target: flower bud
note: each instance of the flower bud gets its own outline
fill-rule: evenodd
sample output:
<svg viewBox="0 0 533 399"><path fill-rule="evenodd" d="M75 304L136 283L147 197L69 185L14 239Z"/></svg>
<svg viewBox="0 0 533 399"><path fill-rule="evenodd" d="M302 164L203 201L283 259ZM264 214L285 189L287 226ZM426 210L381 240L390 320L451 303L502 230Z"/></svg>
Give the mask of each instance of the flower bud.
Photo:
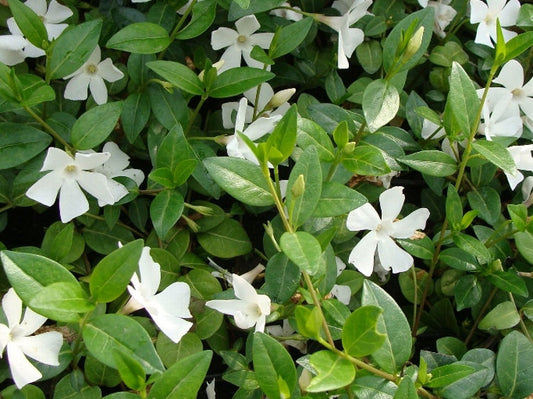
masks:
<svg viewBox="0 0 533 399"><path fill-rule="evenodd" d="M212 67L216 69L217 71L218 72L223 65L224 64L224 60L222 59L212 64ZM203 70L198 74L198 78L203 82L205 70Z"/></svg>
<svg viewBox="0 0 533 399"><path fill-rule="evenodd" d="M265 108L269 109L276 108L289 101L289 99L293 96L297 89L293 88L289 88L291 89L287 89L276 92L269 102Z"/></svg>
<svg viewBox="0 0 533 399"><path fill-rule="evenodd" d="M305 179L303 174L300 174L294 183L291 188L291 192L294 198L297 198L304 194L305 190Z"/></svg>
<svg viewBox="0 0 533 399"><path fill-rule="evenodd" d="M407 45L403 58L406 60L410 59L419 49L421 46L424 32L424 28L422 25L413 35L410 39Z"/></svg>

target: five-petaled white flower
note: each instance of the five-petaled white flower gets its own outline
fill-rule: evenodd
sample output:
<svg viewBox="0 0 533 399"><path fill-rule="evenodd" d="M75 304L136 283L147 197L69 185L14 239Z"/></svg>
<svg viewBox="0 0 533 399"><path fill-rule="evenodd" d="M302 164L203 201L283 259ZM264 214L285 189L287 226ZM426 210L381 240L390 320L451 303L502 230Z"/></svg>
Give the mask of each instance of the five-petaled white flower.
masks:
<svg viewBox="0 0 533 399"><path fill-rule="evenodd" d="M27 308L21 322L22 310L22 301L11 287L2 299L2 307L9 325L0 324L0 357L6 347L11 373L16 386L20 388L39 379L43 376L36 367L30 363L26 356L36 360L41 363L53 366L59 366L59 352L63 343L63 338L61 333L53 331L31 336L46 322L46 318Z"/></svg>
<svg viewBox="0 0 533 399"><path fill-rule="evenodd" d="M248 66L259 68L263 67L264 64L252 58L250 54L254 45L257 45L264 49L268 49L273 37L274 33L254 33L261 27L256 17L252 14L241 18L234 23L238 31L225 27L221 27L211 33L211 45L214 50L226 48L220 59L224 59L224 64L220 70L220 73L226 70L241 66L241 55Z"/></svg>
<svg viewBox="0 0 533 399"><path fill-rule="evenodd" d="M156 293L159 287L161 278L160 265L154 261L150 254L150 247L144 247L139 262L139 267L140 279L136 272L131 279L132 286L128 286L128 290L131 296L131 298L124 308L123 312L128 313L145 308L161 331L175 343L179 342L184 335L188 332L193 323L183 319L192 317L188 308L191 294L189 286L183 282L174 282L159 293Z"/></svg>
<svg viewBox="0 0 533 399"><path fill-rule="evenodd" d="M338 33L338 69L349 69L349 59L353 53L356 47L360 45L364 39L364 34L362 30L358 28L351 28L351 26L366 14L368 8L371 4L373 0L355 0L348 5L346 1L337 1L333 4L342 12L345 11L342 16L330 16L318 15L317 19L321 22L327 25Z"/></svg>
<svg viewBox="0 0 533 399"><path fill-rule="evenodd" d="M98 199L99 206L110 205L116 201L108 185L108 178L104 175L90 170L100 166L109 159L110 153L76 153L74 158L62 150L53 147L48 149L41 171L51 171L30 187L26 193L28 197L49 207L54 203L59 191L59 206L62 223L66 223L74 218L83 214L89 210L88 202L80 187Z"/></svg>
<svg viewBox="0 0 533 399"><path fill-rule="evenodd" d="M523 174L520 172L518 170L533 171L533 159L532 154L533 148L533 144L528 145L516 146L507 147L507 149L511 155L515 163L517 170L513 176L511 173L505 172L507 178L511 189L514 190L516 187L524 178Z"/></svg>
<svg viewBox="0 0 533 399"><path fill-rule="evenodd" d="M509 117L520 117L520 109L529 118L533 119L533 78L524 85L524 71L522 66L517 60L509 60L502 68L499 74L492 82L502 85L504 87L490 87L488 92L486 101L489 109L505 114ZM478 96L482 95L482 89L478 89Z"/></svg>
<svg viewBox="0 0 533 399"><path fill-rule="evenodd" d="M419 4L423 7L430 7L434 9L435 16L434 17L434 33L438 35L439 37L444 38L446 35L444 31L445 29L451 22L456 16L457 12L451 5L450 7L451 0L440 0L434 1L422 0L418 0Z"/></svg>
<svg viewBox="0 0 533 399"><path fill-rule="evenodd" d="M12 66L17 64L23 62L26 56L23 51L25 47L29 45L29 43L26 39L19 35L0 35L0 62L8 66Z"/></svg>
<svg viewBox="0 0 533 399"><path fill-rule="evenodd" d="M235 134L227 138L226 143L226 148L228 156L246 159L256 164L260 164L255 155L243 139L239 136L239 132L246 136L253 142L267 134L271 133L277 123L281 119L281 115L276 115L269 117L260 117L249 125L244 129L245 120L247 111L247 98L242 98L239 103L239 107L236 118L235 127Z"/></svg>
<svg viewBox="0 0 533 399"><path fill-rule="evenodd" d="M52 40L60 36L63 31L68 27L68 24L60 23L74 14L71 9L63 5L59 4L56 0L52 0L48 6L47 5L46 0L27 0L24 4L34 11L41 19L46 29L49 40ZM30 43L24 48L24 52L27 57L39 57L45 55L45 51ZM23 36L22 32L16 23L13 16L6 21L11 34Z"/></svg>
<svg viewBox="0 0 533 399"><path fill-rule="evenodd" d="M402 249L394 242L393 238L410 238L419 229L423 229L429 216L429 209L421 208L416 210L401 220L396 220L402 208L405 198L402 187L397 186L384 191L379 198L382 214L381 219L373 206L367 203L349 212L346 224L347 228L352 231L371 230L357 244L351 252L349 258L349 263L353 264L364 276L370 276L374 268L374 257L376 250L381 264L386 271L392 269L393 273L398 273L408 270L413 264L413 259L411 255Z"/></svg>
<svg viewBox="0 0 533 399"><path fill-rule="evenodd" d="M211 300L206 303L207 307L214 309L224 314L233 315L237 326L242 329L247 329L255 325L255 332L264 332L266 320L266 316L270 315L271 309L271 299L266 295L258 294L251 284L238 275L232 273L232 284L234 288L235 296L239 299L219 300Z"/></svg>
<svg viewBox="0 0 533 399"><path fill-rule="evenodd" d="M475 39L475 42L489 46L494 47L493 42L497 41L497 20L499 20L504 38L505 43L518 34L517 33L503 28L515 25L517 21L520 7L520 2L517 0L510 0L507 4L507 0L487 0L487 4L480 0L470 0L470 23L475 24L479 23Z"/></svg>
<svg viewBox="0 0 533 399"><path fill-rule="evenodd" d="M97 105L103 104L107 102L108 96L107 88L104 81L114 82L121 79L124 75L119 69L114 66L111 59L107 58L101 62L101 51L99 46L97 46L89 58L78 70L63 79L70 79L66 86L64 94L65 98L72 100L85 100L88 96L88 87Z"/></svg>

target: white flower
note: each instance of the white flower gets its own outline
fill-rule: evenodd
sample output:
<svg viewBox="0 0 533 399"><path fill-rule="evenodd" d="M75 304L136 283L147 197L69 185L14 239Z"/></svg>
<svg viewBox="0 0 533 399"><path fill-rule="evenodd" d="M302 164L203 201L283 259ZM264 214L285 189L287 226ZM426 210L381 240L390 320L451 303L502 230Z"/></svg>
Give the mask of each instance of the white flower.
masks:
<svg viewBox="0 0 533 399"><path fill-rule="evenodd" d="M493 111L491 112L489 103L485 104L482 110L482 116L483 122L478 125L478 133L485 135L487 140L492 140L492 137L521 137L523 129L522 120L518 115L514 115L507 110L511 109L507 107L508 102L504 97L502 101L496 104Z"/></svg>
<svg viewBox="0 0 533 399"><path fill-rule="evenodd" d="M273 15L286 19L294 21L298 21L302 20L303 16L301 13L285 8L277 8L275 9L270 11L270 14ZM293 7L287 2L285 2L278 6L281 7L289 7L296 10L302 10L298 7Z"/></svg>
<svg viewBox="0 0 533 399"><path fill-rule="evenodd" d="M507 4L507 0L487 0L487 4L480 0L471 0L470 5L471 9L470 14L470 23L475 24L479 23L475 39L476 43L484 44L491 47L495 47L492 42L497 40L496 21L499 20L504 38L505 43L518 34L515 32L502 28L515 25L517 21L520 7L520 2L517 0L510 0Z"/></svg>
<svg viewBox="0 0 533 399"><path fill-rule="evenodd" d="M41 378L42 374L28 361L27 356L41 363L53 366L59 366L59 352L63 343L62 333L52 331L32 336L45 322L46 318L27 308L21 323L22 309L22 301L11 287L2 299L2 307L9 325L0 324L0 357L6 347L11 373L16 386L20 389L24 386Z"/></svg>
<svg viewBox="0 0 533 399"><path fill-rule="evenodd" d="M0 35L0 62L8 66L12 66L17 64L23 62L26 56L23 50L29 43L26 39L19 35Z"/></svg>
<svg viewBox="0 0 533 399"><path fill-rule="evenodd" d="M529 118L533 119L533 79L530 79L524 86L524 71L522 66L517 60L509 60L502 68L498 76L492 81L504 87L490 87L487 96L487 104L491 110L497 110L501 113L510 116L520 116L520 109ZM479 89L477 94L481 97L482 89ZM499 110L497 108L504 108Z"/></svg>
<svg viewBox="0 0 533 399"><path fill-rule="evenodd" d="M254 14L243 17L234 23L238 31L225 27L221 27L211 33L211 45L214 50L226 48L220 59L224 59L224 64L220 70L220 72L237 67L241 66L241 55L248 66L259 68L263 67L262 63L250 57L250 53L254 45L257 45L264 49L268 49L273 37L274 33L254 33L261 27L255 16Z"/></svg>
<svg viewBox="0 0 533 399"><path fill-rule="evenodd" d="M252 141L256 140L271 132L274 128L276 123L282 118L279 114L271 117L262 117L253 122L244 130L245 119L247 110L247 98L242 98L239 103L239 108L237 114L235 125L235 134L227 138L226 148L228 156L246 159L259 165L259 163L253 152L239 135L238 132L242 133Z"/></svg>
<svg viewBox="0 0 533 399"><path fill-rule="evenodd" d="M124 75L119 69L114 66L111 59L107 58L101 62L101 51L98 45L89 58L78 70L63 79L70 79L66 86L64 94L65 98L72 100L83 100L87 99L88 95L87 89L90 88L90 91L96 103L100 105L107 102L108 95L106 86L104 80L114 82L121 79Z"/></svg>
<svg viewBox="0 0 533 399"><path fill-rule="evenodd" d="M446 35L444 31L445 29L451 22L456 16L457 12L454 8L450 6L451 0L440 0L434 1L422 0L418 0L420 5L425 8L429 6L434 9L435 15L434 27L434 31L439 37L444 38Z"/></svg>
<svg viewBox="0 0 533 399"><path fill-rule="evenodd" d="M266 327L266 331L273 336L278 337L289 337L293 335L295 331L291 326L288 319L284 319L282 325L272 325ZM284 339L279 342L285 346L291 346L299 350L300 352L305 353L307 352L307 345L305 340Z"/></svg>
<svg viewBox="0 0 533 399"><path fill-rule="evenodd" d="M215 385L215 380L214 378L211 382L207 382L206 385L206 393L207 399L214 399L216 398Z"/></svg>
<svg viewBox="0 0 533 399"><path fill-rule="evenodd" d="M150 255L150 247L144 247L139 262L139 268L140 278L135 272L131 279L132 286L128 286L128 290L131 296L130 301L125 305L124 313L132 312L140 309L145 308L161 331L175 343L179 342L182 337L188 332L192 325L192 323L183 319L192 317L188 309L190 300L190 288L185 282L174 282L159 293L156 293L159 287L161 276L160 265L154 261Z"/></svg>
<svg viewBox="0 0 533 399"><path fill-rule="evenodd" d="M102 151L110 154L110 158L100 166L93 169L93 171L105 175L108 179L108 184L116 201L117 201L129 193L125 186L112 179L113 177L124 176L134 180L138 187L144 181L144 174L141 170L132 168L126 169L129 165L129 156L121 150L115 142L107 142L103 147Z"/></svg>
<svg viewBox="0 0 533 399"><path fill-rule="evenodd" d="M56 0L52 0L48 6L47 5L46 0L27 0L24 4L34 11L41 19L46 29L48 35L48 39L52 40L60 36L63 31L67 28L68 24L60 23L74 14L71 9L63 5L59 4ZM45 51L30 43L25 47L24 52L27 57L39 57L45 55ZM7 20L7 24L11 34L24 36L13 17Z"/></svg>
<svg viewBox="0 0 533 399"><path fill-rule="evenodd" d="M351 297L351 290L349 286L345 285L341 285L335 284L331 290L330 294L338 299L342 304L348 305L350 301ZM337 269L337 276L339 276L346 267L344 263L339 257L335 257Z"/></svg>
<svg viewBox="0 0 533 399"><path fill-rule="evenodd" d="M421 133L421 137L424 139L438 139L444 136L446 134L445 133L444 129L440 126L429 120L424 118Z"/></svg>
<svg viewBox="0 0 533 399"><path fill-rule="evenodd" d="M374 268L374 257L376 250L380 261L385 270L392 269L393 273L399 273L408 270L413 264L413 257L394 243L393 238L409 238L419 229L423 229L429 215L429 210L425 208L418 209L401 220L396 220L402 208L405 198L402 187L394 187L383 192L379 198L382 214L381 218L372 206L367 203L349 213L346 224L349 231L372 230L357 243L349 257L349 263L353 264L364 276L370 276Z"/></svg>
<svg viewBox="0 0 533 399"><path fill-rule="evenodd" d="M523 198L526 203L531 204L531 200L530 199L533 189L533 176L529 176L523 181L522 188L522 192Z"/></svg>
<svg viewBox="0 0 533 399"><path fill-rule="evenodd" d="M345 69L349 68L348 58L350 58L356 47L362 43L364 38L364 34L362 29L349 27L356 22L366 14L368 8L371 4L373 0L354 0L348 7L346 12L341 16L327 16L321 15L317 16L318 20L330 27L338 33L338 69ZM333 4L343 10L347 7L341 7L345 2L340 1Z"/></svg>
<svg viewBox="0 0 533 399"><path fill-rule="evenodd" d="M513 146L507 148L513 159L518 170L533 171L533 159L532 154L533 148L533 144L529 145ZM514 190L519 183L524 179L523 173L516 171L517 172L513 175L507 172L505 174L508 180L511 189Z"/></svg>
<svg viewBox="0 0 533 399"><path fill-rule="evenodd" d="M76 153L74 158L62 150L53 147L48 149L41 171L51 171L40 179L27 190L26 196L47 206L51 206L55 202L58 192L60 213L62 222L66 223L74 218L83 214L89 210L88 202L80 187L98 199L99 206L112 204L116 201L110 190L107 177L100 173L90 171L100 166L109 159L110 153Z"/></svg>
<svg viewBox="0 0 533 399"><path fill-rule="evenodd" d="M224 314L233 315L237 326L242 329L247 329L255 325L255 332L264 332L266 319L266 316L270 314L271 299L266 295L257 294L256 290L244 279L240 275L232 274L232 282L237 299L223 300L211 300L206 303L207 307L214 309Z"/></svg>

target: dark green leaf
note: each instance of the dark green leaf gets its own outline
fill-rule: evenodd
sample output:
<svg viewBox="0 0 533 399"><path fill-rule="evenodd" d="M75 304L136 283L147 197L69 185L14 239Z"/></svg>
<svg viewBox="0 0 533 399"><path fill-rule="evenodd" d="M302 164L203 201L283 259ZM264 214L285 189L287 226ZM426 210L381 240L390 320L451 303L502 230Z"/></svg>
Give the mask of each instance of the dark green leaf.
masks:
<svg viewBox="0 0 533 399"><path fill-rule="evenodd" d="M392 120L398 111L400 104L400 99L398 91L395 86L391 85L389 82L382 79L378 79L369 84L366 88L364 92L362 105L367 125L372 133Z"/></svg>
<svg viewBox="0 0 533 399"><path fill-rule="evenodd" d="M372 305L366 305L355 310L347 319L342 330L342 342L344 350L353 357L360 357L370 355L381 347L385 341L386 335L377 331L377 326L378 318L381 314L383 310L379 307Z"/></svg>
<svg viewBox="0 0 533 399"><path fill-rule="evenodd" d="M219 74L208 91L209 97L218 98L225 98L238 95L260 84L273 78L274 74L270 72L255 68L247 67L240 67L227 70Z"/></svg>
<svg viewBox="0 0 533 399"><path fill-rule="evenodd" d="M71 133L71 143L79 150L89 150L104 142L114 129L121 114L123 103L119 101L96 106L92 108L79 117L74 124Z"/></svg>
<svg viewBox="0 0 533 399"><path fill-rule="evenodd" d="M166 80L175 86L188 93L195 95L202 95L204 91L204 87L203 83L191 69L181 63L169 61L158 60L156 61L148 62L146 65Z"/></svg>
<svg viewBox="0 0 533 399"><path fill-rule="evenodd" d="M275 59L289 53L299 46L305 39L313 23L313 18L307 17L299 21L292 23L283 27L276 32L270 46L269 53L270 58Z"/></svg>
<svg viewBox="0 0 533 399"><path fill-rule="evenodd" d="M448 101L451 111L459 127L465 135L469 135L477 121L477 115L480 105L480 101L473 83L469 76L457 62L453 62L450 77L450 91L448 97Z"/></svg>
<svg viewBox="0 0 533 399"><path fill-rule="evenodd" d="M152 54L160 52L166 49L171 42L167 32L164 28L156 24L148 22L139 22L128 25L115 34L107 41L106 46L113 49L140 54Z"/></svg>
<svg viewBox="0 0 533 399"><path fill-rule="evenodd" d="M501 342L498 353L496 364L497 378L503 394L507 397L514 399L522 399L533 392L533 364L531 360L533 356L533 344L523 335L519 332L513 331L505 336Z"/></svg>
<svg viewBox="0 0 533 399"><path fill-rule="evenodd" d="M430 176L444 177L452 175L457 171L457 163L451 156L441 151L435 150L423 150L409 155L397 158L399 161L420 172Z"/></svg>
<svg viewBox="0 0 533 399"><path fill-rule="evenodd" d="M280 247L290 260L296 264L301 270L306 272L311 275L316 274L320 269L322 249L317 239L312 235L303 231L298 231L294 233L285 232L281 237L280 242Z"/></svg>
<svg viewBox="0 0 533 399"><path fill-rule="evenodd" d="M173 190L165 190L157 194L157 195L152 201L150 208L150 215L154 228L161 239L164 239L169 231L177 222L181 216L184 208L184 199L180 192Z"/></svg>
<svg viewBox="0 0 533 399"><path fill-rule="evenodd" d="M507 292L522 296L527 298L529 293L528 292L527 286L523 278L519 276L516 272L510 270L508 271L498 271L488 276L488 280L495 286Z"/></svg>
<svg viewBox="0 0 533 399"><path fill-rule="evenodd" d="M53 139L47 134L35 128L21 124L11 123L0 123L0 150L0 169L7 169L21 164L31 159L46 149Z"/></svg>
<svg viewBox="0 0 533 399"><path fill-rule="evenodd" d="M199 234L197 236L198 241L204 250L213 255L222 258L231 258L249 253L252 249L252 245L245 230L243 228L236 220L230 219L226 219L222 223L207 231Z"/></svg>
<svg viewBox="0 0 533 399"><path fill-rule="evenodd" d="M8 0L9 7L17 25L28 40L37 47L43 49L48 43L48 34L43 22L39 16L28 6L22 3L18 0Z"/></svg>

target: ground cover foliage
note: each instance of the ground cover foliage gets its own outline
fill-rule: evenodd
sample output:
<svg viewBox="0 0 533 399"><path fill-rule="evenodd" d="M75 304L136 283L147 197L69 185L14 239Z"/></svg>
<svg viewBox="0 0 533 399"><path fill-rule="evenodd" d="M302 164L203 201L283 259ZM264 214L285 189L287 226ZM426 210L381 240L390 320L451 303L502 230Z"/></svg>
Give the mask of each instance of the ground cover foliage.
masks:
<svg viewBox="0 0 533 399"><path fill-rule="evenodd" d="M523 398L533 393L533 266L533 225L529 216L533 175L533 83L531 79L533 6L513 0L419 0L197 0L7 1L0 1L0 239L2 306L0 332L2 397L11 398L286 398Z"/></svg>

